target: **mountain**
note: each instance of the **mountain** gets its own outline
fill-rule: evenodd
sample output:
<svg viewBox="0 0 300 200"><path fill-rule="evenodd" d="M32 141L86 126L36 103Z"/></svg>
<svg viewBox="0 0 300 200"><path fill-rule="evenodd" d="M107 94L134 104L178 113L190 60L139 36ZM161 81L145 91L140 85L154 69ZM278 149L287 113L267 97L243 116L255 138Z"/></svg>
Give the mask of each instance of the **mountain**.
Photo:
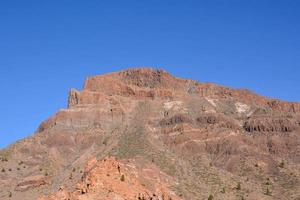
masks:
<svg viewBox="0 0 300 200"><path fill-rule="evenodd" d="M87 78L82 91L71 89L68 101L68 108L60 110L41 124L33 135L15 143L0 152L0 199L80 200L103 199L119 200L148 199L188 200L209 199L300 199L300 103L285 102L261 96L247 90L237 90L210 83L203 83L192 80L177 78L165 71L148 68L136 68Z"/></svg>

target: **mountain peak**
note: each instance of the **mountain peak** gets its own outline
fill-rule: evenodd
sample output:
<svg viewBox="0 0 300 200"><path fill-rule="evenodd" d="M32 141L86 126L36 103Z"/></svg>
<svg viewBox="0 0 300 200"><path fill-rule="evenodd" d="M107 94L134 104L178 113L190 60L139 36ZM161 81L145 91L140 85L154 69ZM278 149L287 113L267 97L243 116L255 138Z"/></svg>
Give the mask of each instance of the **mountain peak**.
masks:
<svg viewBox="0 0 300 200"><path fill-rule="evenodd" d="M200 83L194 80L177 78L166 71L161 69L147 68L131 68L123 71L89 77L85 82L83 90L80 92L76 90L72 89L69 95L69 106L94 104L100 101L100 96L107 95L111 96L114 95L139 99L153 99L157 98L166 99L172 99L181 98L185 96L198 96L219 99L226 99L240 101L247 104L251 104L254 102L259 105L269 107L276 110L287 112L300 112L300 103L290 103L264 97L256 94L248 90L242 89L234 89L211 83Z"/></svg>
<svg viewBox="0 0 300 200"><path fill-rule="evenodd" d="M151 199L155 200L170 197L174 199L207 199L210 195L217 199L232 199L246 197L250 199L295 199L300 198L299 190L300 174L300 104L271 99L256 94L247 90L238 90L211 83L200 83L193 80L177 78L165 71L149 68L136 68L108 74L88 77L81 92L72 88L69 95L68 108L60 110L41 124L35 134L5 149L0 151L0 199L30 200L39 198L55 200L66 199L93 199L100 196L104 199Z"/></svg>

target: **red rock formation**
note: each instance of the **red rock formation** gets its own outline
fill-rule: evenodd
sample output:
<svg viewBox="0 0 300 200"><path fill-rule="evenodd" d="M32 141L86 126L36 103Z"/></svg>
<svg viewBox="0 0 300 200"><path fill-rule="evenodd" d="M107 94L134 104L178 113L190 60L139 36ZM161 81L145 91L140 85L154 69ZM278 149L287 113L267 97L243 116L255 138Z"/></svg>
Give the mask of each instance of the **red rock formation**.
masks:
<svg viewBox="0 0 300 200"><path fill-rule="evenodd" d="M174 199L207 199L210 194L216 199L300 199L299 187L300 177L300 104L273 100L256 94L247 90L238 90L209 83L202 83L191 80L177 78L162 70L143 68L141 69L131 69L99 76L88 77L82 91L71 89L68 101L68 108L60 110L41 124L35 134L0 151L0 190L0 199L19 200L29 200L36 199L44 194L46 199L123 199L152 199L170 196ZM120 161L111 158L101 159L115 155ZM272 196L265 194L267 186ZM96 156L100 160L89 161ZM44 173L45 178L25 178L28 177L42 177ZM242 187L236 190L238 181Z"/></svg>
<svg viewBox="0 0 300 200"><path fill-rule="evenodd" d="M88 163L81 181L76 185L76 190L71 192L62 187L59 190L56 194L40 198L40 200L66 200L64 199L73 200L90 200L94 199L111 200L117 199L138 200L155 200L166 199L179 200L181 199L168 189L170 183L174 183L171 177L169 177L165 174L161 174L155 166L145 166L140 172L133 160L128 160L123 163L118 161L114 157L110 157L98 162L94 159ZM142 179L145 183L141 183Z"/></svg>

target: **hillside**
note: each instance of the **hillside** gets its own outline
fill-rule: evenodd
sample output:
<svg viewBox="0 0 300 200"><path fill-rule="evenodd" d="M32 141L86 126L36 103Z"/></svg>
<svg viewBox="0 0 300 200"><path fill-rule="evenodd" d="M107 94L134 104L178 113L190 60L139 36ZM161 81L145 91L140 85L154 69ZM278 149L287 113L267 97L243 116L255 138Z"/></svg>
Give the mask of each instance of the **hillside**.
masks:
<svg viewBox="0 0 300 200"><path fill-rule="evenodd" d="M41 124L33 135L16 143L0 151L0 199L25 200L39 199L44 200L61 200L66 199L75 200L108 199L116 200L153 199L194 200L211 198L216 199L300 199L300 103L285 102L260 96L250 91L233 89L210 83L202 83L192 80L177 78L165 71L148 68L137 68L87 78L81 91L73 89L69 93L68 108L60 110Z"/></svg>

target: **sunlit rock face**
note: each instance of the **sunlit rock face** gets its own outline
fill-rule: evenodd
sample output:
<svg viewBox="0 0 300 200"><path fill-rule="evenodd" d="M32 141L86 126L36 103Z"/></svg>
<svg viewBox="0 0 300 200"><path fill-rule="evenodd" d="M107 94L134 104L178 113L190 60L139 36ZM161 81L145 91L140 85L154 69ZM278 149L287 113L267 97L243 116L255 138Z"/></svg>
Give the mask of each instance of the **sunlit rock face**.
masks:
<svg viewBox="0 0 300 200"><path fill-rule="evenodd" d="M165 71L148 68L136 68L87 78L82 90L72 89L69 94L68 107L60 110L40 125L35 134L0 151L0 199L52 199L102 199L206 199L211 195L216 199L300 199L300 138L299 134L300 120L300 104L279 101L260 96L247 90L237 90L209 83L203 83L192 80L177 78Z"/></svg>

